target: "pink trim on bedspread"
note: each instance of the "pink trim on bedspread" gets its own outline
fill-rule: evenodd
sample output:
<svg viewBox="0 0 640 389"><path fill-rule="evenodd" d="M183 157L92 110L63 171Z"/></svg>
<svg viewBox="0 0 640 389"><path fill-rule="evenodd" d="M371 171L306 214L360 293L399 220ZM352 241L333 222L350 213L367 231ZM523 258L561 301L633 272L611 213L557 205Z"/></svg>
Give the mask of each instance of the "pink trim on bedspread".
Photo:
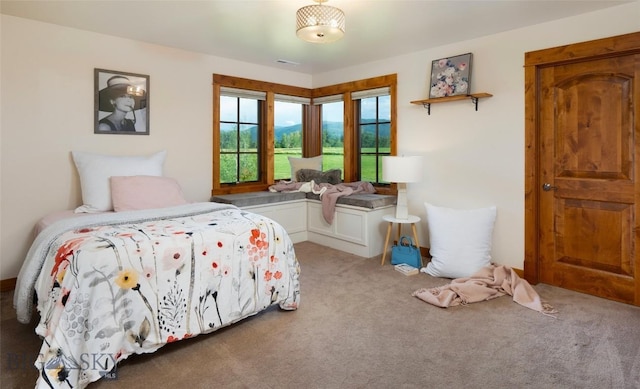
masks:
<svg viewBox="0 0 640 389"><path fill-rule="evenodd" d="M58 221L71 218L79 217L83 217L91 214L88 213L75 213L74 210L65 210L53 212L47 215L38 221L34 229L34 236L36 236L43 230L50 225Z"/></svg>

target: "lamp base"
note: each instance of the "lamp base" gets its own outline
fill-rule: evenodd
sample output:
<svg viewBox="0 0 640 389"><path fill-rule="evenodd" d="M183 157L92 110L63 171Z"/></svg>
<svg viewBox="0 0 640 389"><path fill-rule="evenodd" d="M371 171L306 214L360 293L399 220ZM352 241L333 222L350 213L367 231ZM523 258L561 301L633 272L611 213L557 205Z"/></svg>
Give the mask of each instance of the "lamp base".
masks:
<svg viewBox="0 0 640 389"><path fill-rule="evenodd" d="M396 209L396 216L395 214L396 219L408 219L408 215L407 192L407 183L397 183L398 189L398 195Z"/></svg>

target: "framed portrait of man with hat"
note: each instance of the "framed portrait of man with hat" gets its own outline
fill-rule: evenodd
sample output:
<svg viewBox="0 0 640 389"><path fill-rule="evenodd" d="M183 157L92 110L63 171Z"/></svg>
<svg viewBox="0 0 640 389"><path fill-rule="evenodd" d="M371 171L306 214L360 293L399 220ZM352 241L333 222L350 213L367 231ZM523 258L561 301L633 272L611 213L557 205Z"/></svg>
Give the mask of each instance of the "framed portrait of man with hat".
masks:
<svg viewBox="0 0 640 389"><path fill-rule="evenodd" d="M126 134L149 135L149 76L147 75L100 69L94 69L95 125L94 134Z"/></svg>

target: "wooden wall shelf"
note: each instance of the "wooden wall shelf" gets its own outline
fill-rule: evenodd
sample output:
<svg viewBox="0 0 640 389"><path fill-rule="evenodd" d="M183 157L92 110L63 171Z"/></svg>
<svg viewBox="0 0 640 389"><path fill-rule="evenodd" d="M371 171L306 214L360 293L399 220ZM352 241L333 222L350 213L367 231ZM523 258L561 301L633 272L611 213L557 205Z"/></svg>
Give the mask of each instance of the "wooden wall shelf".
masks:
<svg viewBox="0 0 640 389"><path fill-rule="evenodd" d="M431 104L436 103L441 103L454 101L465 100L471 100L475 106L475 110L478 111L478 99L483 98L492 97L492 94L486 93L473 93L475 94L464 95L450 96L446 97L425 99L421 100L411 101L411 104L416 104L423 105L423 107L427 109L429 116L430 114L430 110Z"/></svg>

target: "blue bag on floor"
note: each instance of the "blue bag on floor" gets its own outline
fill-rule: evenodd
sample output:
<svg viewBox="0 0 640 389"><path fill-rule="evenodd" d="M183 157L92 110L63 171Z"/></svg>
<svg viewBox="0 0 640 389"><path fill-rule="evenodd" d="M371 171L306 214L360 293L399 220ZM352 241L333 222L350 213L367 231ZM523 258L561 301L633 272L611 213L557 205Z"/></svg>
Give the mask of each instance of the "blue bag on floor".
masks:
<svg viewBox="0 0 640 389"><path fill-rule="evenodd" d="M409 265L418 269L422 267L422 260L419 248L417 248L412 240L410 236L401 236L397 244L392 246L391 255L391 264L395 265L404 263Z"/></svg>

